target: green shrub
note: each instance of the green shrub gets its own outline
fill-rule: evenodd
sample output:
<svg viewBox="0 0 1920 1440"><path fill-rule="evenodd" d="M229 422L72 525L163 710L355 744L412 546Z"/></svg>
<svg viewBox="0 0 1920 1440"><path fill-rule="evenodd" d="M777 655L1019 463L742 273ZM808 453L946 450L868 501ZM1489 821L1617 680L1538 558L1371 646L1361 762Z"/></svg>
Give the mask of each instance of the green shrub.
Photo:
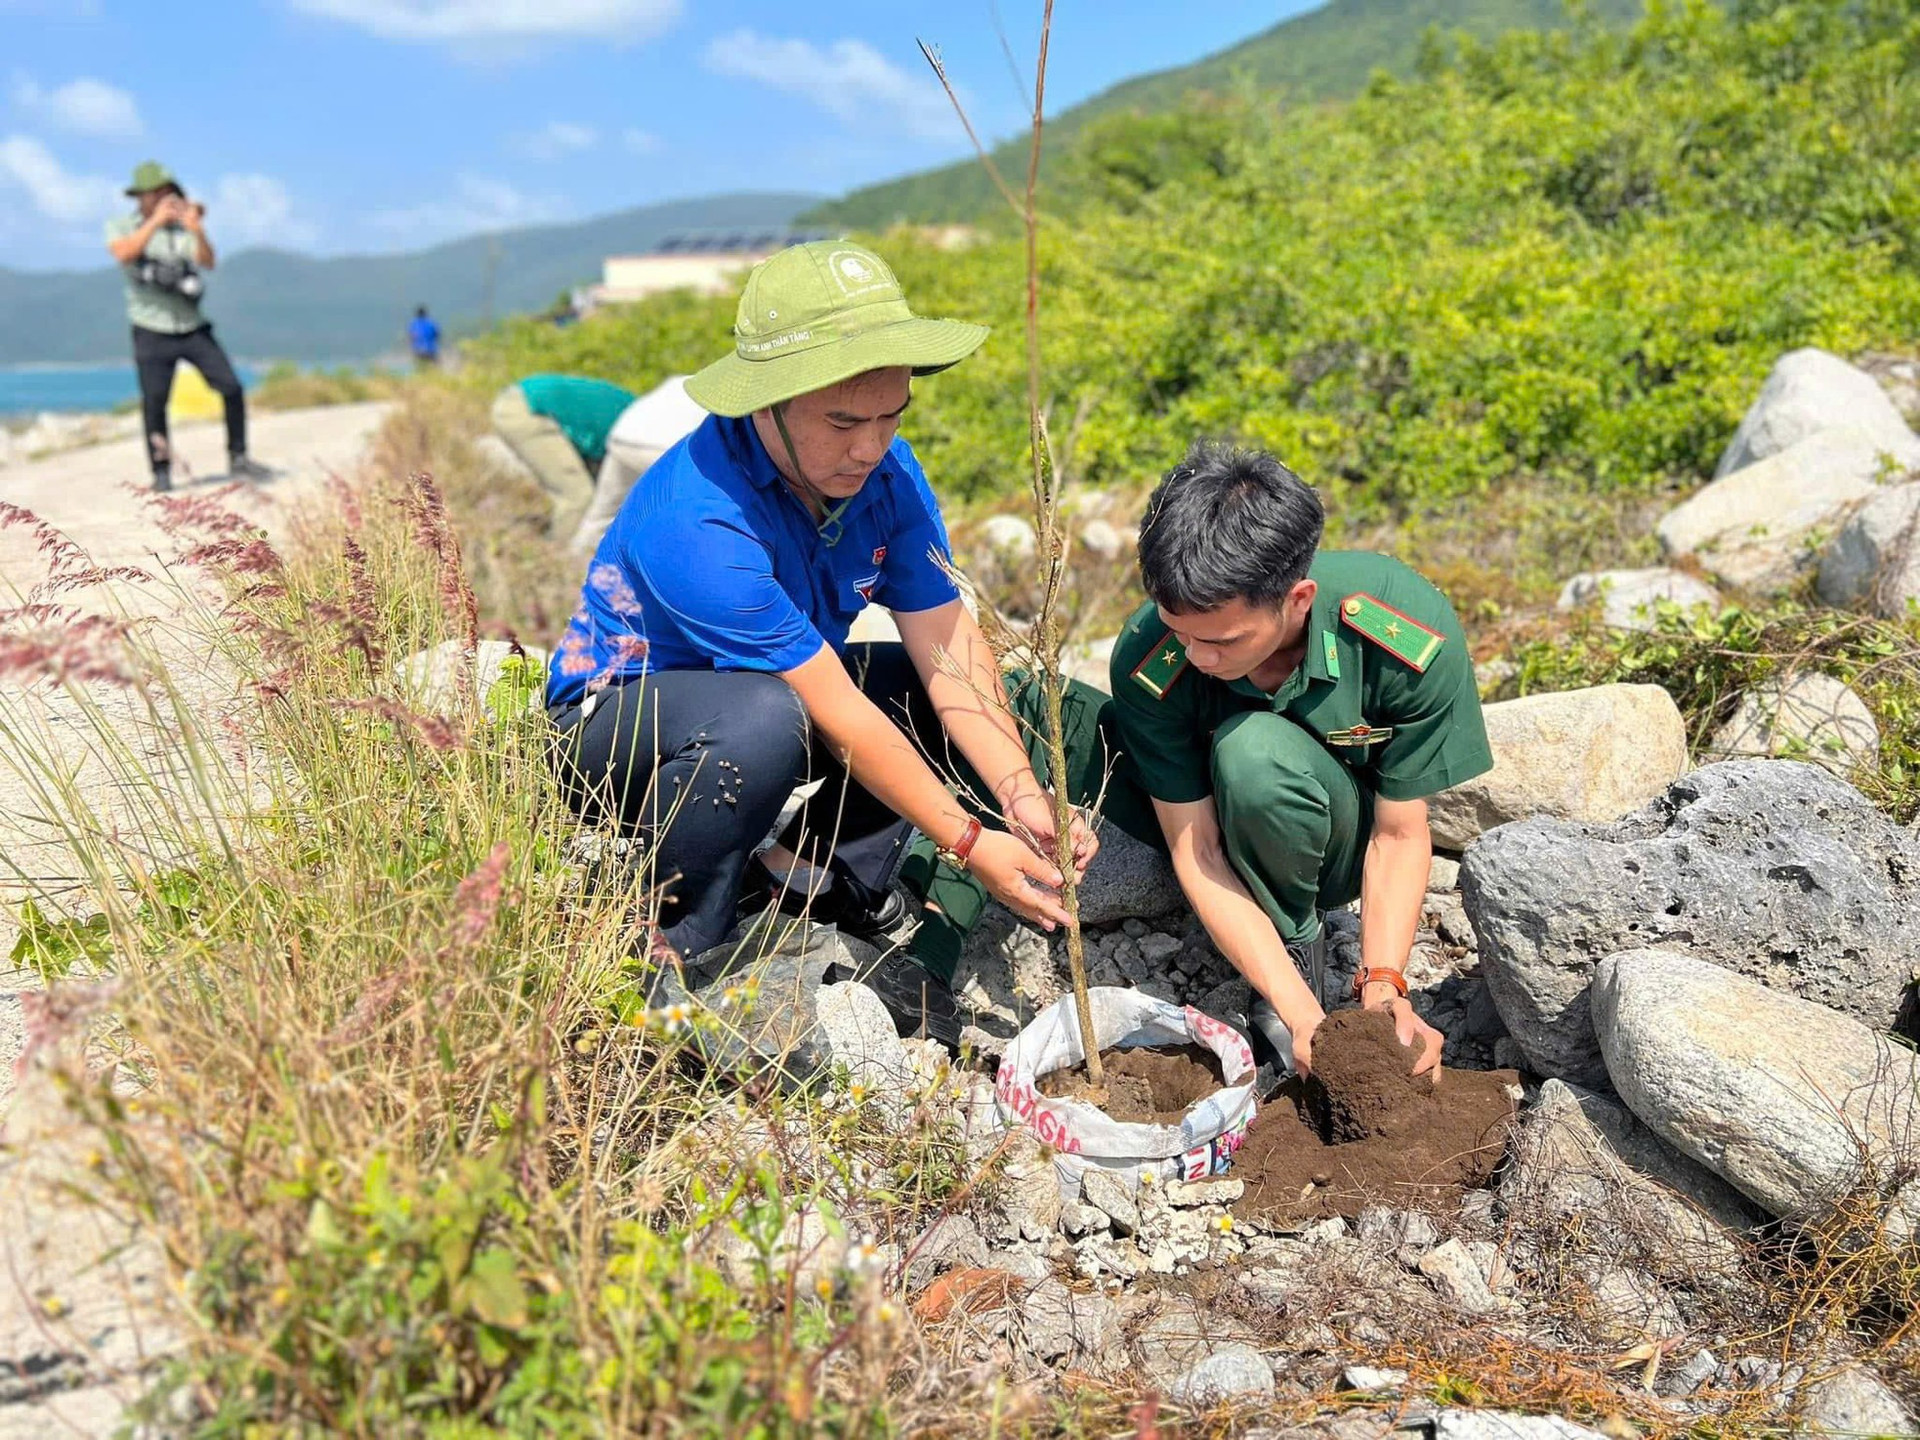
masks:
<svg viewBox="0 0 1920 1440"><path fill-rule="evenodd" d="M1326 490L1347 533L1390 516L1443 511L1502 486L1543 483L1564 492L1643 493L1702 480L1769 367L1784 350L1814 343L1843 353L1903 342L1920 326L1920 184L1908 140L1920 125L1920 18L1896 0L1742 4L1657 3L1630 37L1595 29L1458 47L1406 83L1381 76L1350 106L1280 110L1208 100L1180 112L1106 118L1087 130L1058 169L1043 246L1046 358L1058 436L1073 424L1073 477L1097 485L1138 485L1166 470L1195 434L1227 434L1273 448ZM877 239L921 309L990 321L996 336L975 359L922 387L907 429L941 491L951 498L1011 495L1024 483L1022 264L1018 243L1005 237L946 251L903 232ZM483 385L538 369L580 370L641 387L707 362L726 346L732 299L675 295L608 312L567 330L514 322L471 347Z"/></svg>

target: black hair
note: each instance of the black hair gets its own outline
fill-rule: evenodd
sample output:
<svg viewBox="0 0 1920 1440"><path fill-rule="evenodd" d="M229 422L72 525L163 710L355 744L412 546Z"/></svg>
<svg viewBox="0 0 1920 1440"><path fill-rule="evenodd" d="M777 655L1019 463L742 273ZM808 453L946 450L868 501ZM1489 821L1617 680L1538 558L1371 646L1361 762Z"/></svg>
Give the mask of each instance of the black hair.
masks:
<svg viewBox="0 0 1920 1440"><path fill-rule="evenodd" d="M428 307L424 304L419 304L416 309L416 317L425 317L428 313Z"/></svg>
<svg viewBox="0 0 1920 1440"><path fill-rule="evenodd" d="M1265 452L1204 440L1194 443L1184 460L1164 477L1148 503L1140 529L1138 549L1143 587L1154 602L1176 615L1212 611L1235 599L1265 606L1279 601L1307 574L1324 530L1324 510L1317 493L1282 463Z"/></svg>

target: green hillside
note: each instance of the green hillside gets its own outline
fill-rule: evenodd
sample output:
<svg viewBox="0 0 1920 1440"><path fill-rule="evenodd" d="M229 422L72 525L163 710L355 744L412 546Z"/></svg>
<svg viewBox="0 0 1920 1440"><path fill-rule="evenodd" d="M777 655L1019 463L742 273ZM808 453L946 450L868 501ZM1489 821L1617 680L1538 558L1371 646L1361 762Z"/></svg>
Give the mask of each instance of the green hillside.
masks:
<svg viewBox="0 0 1920 1440"><path fill-rule="evenodd" d="M1271 447L1324 489L1346 524L1415 510L1462 515L1461 503L1520 490L1569 515L1581 497L1697 484L1779 354L1799 346L1909 349L1920 332L1920 184L1910 147L1920 124L1920 16L1906 0L1743 0L1729 13L1705 4L1660 5L1631 33L1511 34L1493 46L1467 46L1417 79L1372 81L1350 104L1285 110L1215 105L1105 120L1099 142L1062 156L1058 206L1042 233L1047 380L1060 433L1073 429L1072 471L1088 484L1137 485L1164 471L1197 435L1227 435ZM881 242L921 310L990 321L996 332L978 357L922 386L906 430L944 496L1011 494L1024 475L1021 246L1009 237L950 252L896 235ZM639 385L707 361L726 344L732 302L675 298L560 332L514 325L481 347L497 369L582 367Z"/></svg>
<svg viewBox="0 0 1920 1440"><path fill-rule="evenodd" d="M816 197L799 194L737 194L645 206L568 224L531 227L465 238L413 253L319 258L263 248L228 254L209 280L206 307L229 349L241 356L315 362L360 361L401 347L403 328L415 304L426 303L454 334L482 325L491 275L493 315L542 309L572 286L598 279L606 254L644 248L679 230L783 226ZM98 361L123 358L128 344L119 270L111 265L80 272L19 272L0 268L0 364ZM221 237L217 215L208 224L217 245Z"/></svg>
<svg viewBox="0 0 1920 1440"><path fill-rule="evenodd" d="M1313 101L1348 98L1357 93L1375 68L1400 76L1412 75L1430 31L1458 32L1485 40L1511 30L1541 30L1569 24L1569 8L1562 0L1333 0L1320 8L1281 23L1226 50L1193 63L1127 80L1048 119L1052 155L1059 156L1090 121L1127 111L1147 113L1171 109L1198 94L1232 95L1249 91L1270 99ZM805 222L877 230L902 221L920 223L971 220L1001 204L979 164L970 160L863 188L808 212ZM1595 23L1622 25L1641 12L1641 0L1593 0L1582 9ZM1025 136L1009 140L993 152L1005 174L1024 173Z"/></svg>

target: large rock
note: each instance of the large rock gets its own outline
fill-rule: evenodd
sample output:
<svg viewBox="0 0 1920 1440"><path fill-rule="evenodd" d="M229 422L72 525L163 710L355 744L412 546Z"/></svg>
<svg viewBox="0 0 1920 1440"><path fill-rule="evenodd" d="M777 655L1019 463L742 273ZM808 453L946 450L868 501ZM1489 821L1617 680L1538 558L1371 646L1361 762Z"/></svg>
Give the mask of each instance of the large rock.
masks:
<svg viewBox="0 0 1920 1440"><path fill-rule="evenodd" d="M1086 925L1108 925L1130 918L1150 921L1179 909L1186 901L1169 859L1157 849L1128 834L1103 818L1096 828L1101 847L1078 890L1079 919Z"/></svg>
<svg viewBox="0 0 1920 1440"><path fill-rule="evenodd" d="M1033 524L1023 517L1012 515L995 515L982 522L979 532L980 543L988 551L1006 561L1023 561L1033 558L1037 549L1037 537Z"/></svg>
<svg viewBox="0 0 1920 1440"><path fill-rule="evenodd" d="M548 652L537 646L518 646L509 640L482 639L466 668L476 699L485 712L498 720L543 703ZM449 640L395 662L392 671L415 707L436 714L451 714L459 705L463 647L461 641Z"/></svg>
<svg viewBox="0 0 1920 1440"><path fill-rule="evenodd" d="M1909 605L1920 598L1920 481L1883 487L1847 519L1821 555L1817 586L1819 598L1834 606L1864 605L1874 614L1896 619L1908 613Z"/></svg>
<svg viewBox="0 0 1920 1440"><path fill-rule="evenodd" d="M803 1082L845 1064L857 1082L886 1086L893 1075L903 1084L911 1066L882 1004L865 986L842 983L865 970L871 949L856 946L830 928L786 920L775 929L762 926L749 929L746 938L697 957L685 970L689 988L683 989L670 970L659 973L652 998L653 1010L666 1013L675 1003L687 1007L697 1043L713 1065L724 1070L772 1070L791 1082ZM890 1036L880 1035L882 1020Z"/></svg>
<svg viewBox="0 0 1920 1440"><path fill-rule="evenodd" d="M1734 714L1714 733L1706 753L1716 758L1751 756L1805 759L1840 774L1877 763L1880 736L1873 716L1859 696L1842 681L1818 672L1806 672L1771 681L1743 695Z"/></svg>
<svg viewBox="0 0 1920 1440"><path fill-rule="evenodd" d="M1462 897L1480 945L1481 970L1503 1020L1532 1070L1599 1088L1609 1084L1587 1009L1593 969L1607 954L1651 944L1681 950L1850 1014L1869 1027L1887 1028L1901 1016L1920 939L1920 834L1894 826L1851 786L1816 767L1790 761L1729 761L1696 770L1638 813L1612 826L1585 826L1542 818L1504 827L1480 838L1462 861Z"/></svg>
<svg viewBox="0 0 1920 1440"><path fill-rule="evenodd" d="M1810 544L1818 531L1834 526L1851 508L1875 495L1887 452L1884 442L1854 429L1822 430L1779 452L1715 480L1661 519L1656 532L1666 555L1693 556L1718 580L1756 593L1775 594L1790 588L1815 566L1816 557Z"/></svg>
<svg viewBox="0 0 1920 1440"><path fill-rule="evenodd" d="M1716 480L1779 453L1820 431L1853 428L1907 465L1920 464L1920 439L1916 439L1880 383L1871 374L1825 351L1810 346L1784 355L1776 364L1716 466Z"/></svg>
<svg viewBox="0 0 1920 1440"><path fill-rule="evenodd" d="M1885 1184L1906 1157L1916 1115L1920 1060L1879 1032L1817 1004L1743 978L1695 956L1659 949L1637 949L1610 956L1599 965L1592 993L1593 1020L1613 1083L1636 1115L1671 1144L1727 1180L1773 1215L1801 1220L1822 1214L1858 1183Z"/></svg>
<svg viewBox="0 0 1920 1440"><path fill-rule="evenodd" d="M1900 1399L1865 1365L1854 1364L1809 1383L1805 1392L1796 1433L1811 1437L1909 1437L1920 1433Z"/></svg>
<svg viewBox="0 0 1920 1440"><path fill-rule="evenodd" d="M1738 1276L1742 1254L1733 1233L1745 1230L1759 1218L1748 1202L1719 1176L1666 1144L1617 1099L1549 1078L1517 1128L1511 1145L1513 1161L1501 1186L1501 1200L1522 1226L1554 1234L1581 1235L1594 1252L1642 1266L1661 1278L1703 1284Z"/></svg>
<svg viewBox="0 0 1920 1440"><path fill-rule="evenodd" d="M1609 627L1634 630L1651 630L1656 604L1666 602L1690 609L1699 605L1718 610L1721 597L1711 585L1686 572L1663 567L1584 573L1571 577L1564 586L1556 604L1558 611L1571 611L1598 602L1603 623Z"/></svg>
<svg viewBox="0 0 1920 1440"><path fill-rule="evenodd" d="M1580 821L1610 821L1640 807L1688 769L1685 724L1672 698L1659 686L1617 684L1534 695L1488 705L1483 711L1495 769L1433 798L1428 805L1434 843L1441 849L1459 851L1481 833L1496 826L1538 815Z"/></svg>
<svg viewBox="0 0 1920 1440"><path fill-rule="evenodd" d="M1062 649L1061 668L1068 679L1080 681L1105 694L1111 694L1110 658L1119 637L1110 636L1085 642L1070 642Z"/></svg>
<svg viewBox="0 0 1920 1440"><path fill-rule="evenodd" d="M1439 1410L1433 1417L1433 1440L1608 1440L1603 1433L1554 1415L1527 1415L1484 1410Z"/></svg>

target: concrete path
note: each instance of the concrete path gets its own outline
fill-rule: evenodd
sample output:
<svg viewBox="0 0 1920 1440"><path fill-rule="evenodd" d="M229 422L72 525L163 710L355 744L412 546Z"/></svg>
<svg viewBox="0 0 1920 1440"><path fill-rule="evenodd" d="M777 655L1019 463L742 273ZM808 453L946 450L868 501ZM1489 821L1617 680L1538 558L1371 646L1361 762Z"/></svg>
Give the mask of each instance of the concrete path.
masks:
<svg viewBox="0 0 1920 1440"><path fill-rule="evenodd" d="M112 1434L151 1361L176 1343L152 1309L165 1273L149 1243L57 1193L61 1185L86 1176L87 1137L68 1122L38 1071L27 1065L15 1096L16 1066L25 1038L21 996L33 996L37 982L6 960L18 934L14 907L29 894L53 898L83 889L81 862L44 817L77 801L117 834L139 834L141 815L168 798L125 781L127 763L101 753L101 734L110 734L148 775L178 774L184 766L175 728L124 689L94 684L79 696L64 688L0 678L0 1141L0 1394L0 1438ZM61 593L55 599L86 614L148 618L144 638L162 654L187 709L206 717L234 699L239 686L180 617L210 594L204 578L166 563L181 547L157 522L139 441L110 443L0 470L0 500L24 508L64 533L100 566L139 566L157 577L153 583L111 581ZM273 481L217 498L276 536L284 534L296 500L322 495L327 474L355 472L388 406L367 404L252 415L250 445L255 456L280 472ZM0 528L0 611L19 605L47 575L48 561L29 526ZM175 493L212 495L224 490L224 432L218 424L197 424L175 431L176 469L197 477Z"/></svg>

